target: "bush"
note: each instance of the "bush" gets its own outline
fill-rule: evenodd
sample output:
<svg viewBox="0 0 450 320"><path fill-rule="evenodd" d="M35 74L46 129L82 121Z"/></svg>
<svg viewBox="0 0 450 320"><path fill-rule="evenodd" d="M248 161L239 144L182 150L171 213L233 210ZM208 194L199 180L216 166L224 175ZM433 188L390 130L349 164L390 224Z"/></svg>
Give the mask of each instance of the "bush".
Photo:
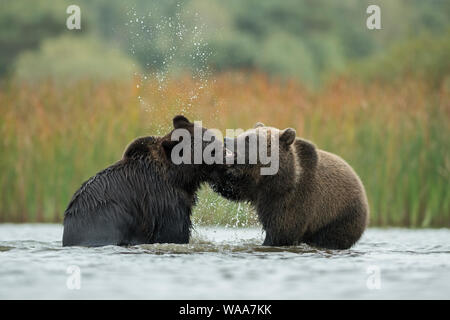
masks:
<svg viewBox="0 0 450 320"><path fill-rule="evenodd" d="M84 78L103 80L110 79L131 78L133 74L134 66L133 60L114 48L107 47L93 38L85 38L70 36L65 36L57 38L49 39L44 41L39 50L26 52L20 55L15 66L14 75L16 79L29 81L33 82L48 78L56 80L72 81Z"/></svg>
<svg viewBox="0 0 450 320"><path fill-rule="evenodd" d="M65 31L65 9L68 4L66 0L53 2L46 0L37 0L31 1L16 0L14 1L0 1L0 76L11 73L11 68L17 56L25 50L29 50L36 49L43 39L55 36Z"/></svg>
<svg viewBox="0 0 450 320"><path fill-rule="evenodd" d="M355 74L364 80L369 81L377 80L390 82L400 80L406 77L412 77L424 80L432 87L440 87L450 74L450 61L449 57L450 47L450 33L443 36L435 37L428 35L423 35L417 38L395 46L388 50L384 53L355 64L352 68L350 72Z"/></svg>

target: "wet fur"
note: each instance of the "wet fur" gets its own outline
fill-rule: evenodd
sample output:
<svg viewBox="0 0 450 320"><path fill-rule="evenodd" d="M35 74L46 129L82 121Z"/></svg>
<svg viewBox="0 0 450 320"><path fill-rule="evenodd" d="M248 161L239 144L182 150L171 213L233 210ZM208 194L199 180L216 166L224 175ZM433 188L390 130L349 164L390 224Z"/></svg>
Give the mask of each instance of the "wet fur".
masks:
<svg viewBox="0 0 450 320"><path fill-rule="evenodd" d="M229 199L236 201L248 201L255 206L258 217L266 233L264 245L278 246L295 245L303 242L318 247L333 249L348 249L360 238L366 227L369 213L366 195L360 179L350 166L341 158L333 154L317 149L312 143L296 137L294 143L286 146L280 142L280 168L277 174L270 176L260 176L258 165L235 165L221 174L211 185L214 190Z"/></svg>
<svg viewBox="0 0 450 320"><path fill-rule="evenodd" d="M200 165L174 165L170 160L170 149L165 149L164 144L170 145L170 134L164 137L148 137L138 138L128 146L122 159L108 168L98 173L83 184L74 195L65 212L64 221L63 246L75 246L133 245L147 243L188 243L190 234L192 207L195 203L196 193L202 182L207 180L214 166Z"/></svg>

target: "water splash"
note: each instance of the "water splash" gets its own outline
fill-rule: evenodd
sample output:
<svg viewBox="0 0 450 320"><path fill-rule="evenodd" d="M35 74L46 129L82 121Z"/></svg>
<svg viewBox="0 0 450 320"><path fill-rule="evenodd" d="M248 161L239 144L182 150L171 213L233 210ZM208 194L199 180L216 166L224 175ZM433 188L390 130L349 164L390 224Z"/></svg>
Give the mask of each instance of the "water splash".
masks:
<svg viewBox="0 0 450 320"><path fill-rule="evenodd" d="M130 52L141 64L141 70L134 73L136 82L137 97L139 104L145 111L149 112L162 109L156 105L170 101L170 105L164 107L179 113L189 113L195 106L199 98L210 83L209 79L211 74L207 59L212 55L205 37L206 26L198 13L185 10L181 4L177 3L175 11L170 15L159 12L157 8L148 12L141 12L133 7L126 13L128 18L125 24L131 41ZM180 79L188 78L193 82L194 86L186 89ZM172 86L174 80L180 82L175 92ZM167 128L159 127L159 131L166 132Z"/></svg>

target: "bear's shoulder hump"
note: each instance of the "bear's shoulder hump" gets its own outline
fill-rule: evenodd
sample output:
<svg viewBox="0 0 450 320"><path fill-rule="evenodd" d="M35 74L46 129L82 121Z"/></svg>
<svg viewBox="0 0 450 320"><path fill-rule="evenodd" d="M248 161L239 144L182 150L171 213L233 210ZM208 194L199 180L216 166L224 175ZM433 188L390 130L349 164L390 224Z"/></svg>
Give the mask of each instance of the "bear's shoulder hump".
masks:
<svg viewBox="0 0 450 320"><path fill-rule="evenodd" d="M154 146L157 142L157 138L152 136L149 136L145 137L141 137L137 138L134 140L127 146L123 155L123 159L128 159L135 158L148 155L151 150L152 146Z"/></svg>

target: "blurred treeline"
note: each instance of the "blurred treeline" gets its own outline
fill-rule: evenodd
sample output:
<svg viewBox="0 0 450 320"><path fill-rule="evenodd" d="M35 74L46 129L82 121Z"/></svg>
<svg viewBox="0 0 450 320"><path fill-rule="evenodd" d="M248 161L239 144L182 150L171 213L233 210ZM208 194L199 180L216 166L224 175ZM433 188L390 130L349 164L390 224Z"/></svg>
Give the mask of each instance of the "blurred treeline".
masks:
<svg viewBox="0 0 450 320"><path fill-rule="evenodd" d="M279 76L294 77L307 84L316 85L337 72L346 72L354 63L363 61L365 65L352 68L362 77L373 76L391 77L406 72L411 62L421 72L430 72L434 82L440 82L442 74L449 71L448 52L450 37L450 2L446 0L376 0L372 1L358 0L286 0L282 1L262 0L170 0L160 1L138 0L80 0L76 1L24 0L4 1L0 2L0 76L15 76L21 79L33 80L48 77L70 79L90 76L96 78L120 78L130 75L131 69L151 72L172 70L176 72L189 71L213 72L234 69L254 69ZM81 31L70 31L65 27L66 9L69 4L78 4L81 9ZM368 4L378 4L381 8L382 31L374 31L366 29L367 9ZM372 58L392 51L397 52L381 68ZM429 40L416 42L419 36ZM418 52L423 59L416 59Z"/></svg>

